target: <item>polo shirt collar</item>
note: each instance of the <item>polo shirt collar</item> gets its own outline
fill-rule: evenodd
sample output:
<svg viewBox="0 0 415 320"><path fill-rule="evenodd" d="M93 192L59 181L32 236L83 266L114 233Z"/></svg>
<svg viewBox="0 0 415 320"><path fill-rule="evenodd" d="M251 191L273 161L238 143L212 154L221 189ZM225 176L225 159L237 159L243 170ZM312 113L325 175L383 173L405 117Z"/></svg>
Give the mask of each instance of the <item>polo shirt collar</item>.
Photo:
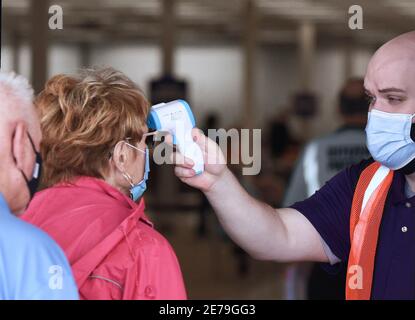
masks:
<svg viewBox="0 0 415 320"><path fill-rule="evenodd" d="M405 189L406 180L404 174L400 172L396 172L395 171L393 180L391 185L390 196L391 202L394 204L398 204L402 202L408 202L408 201L413 205L415 205L415 196L412 197L408 199L406 196Z"/></svg>

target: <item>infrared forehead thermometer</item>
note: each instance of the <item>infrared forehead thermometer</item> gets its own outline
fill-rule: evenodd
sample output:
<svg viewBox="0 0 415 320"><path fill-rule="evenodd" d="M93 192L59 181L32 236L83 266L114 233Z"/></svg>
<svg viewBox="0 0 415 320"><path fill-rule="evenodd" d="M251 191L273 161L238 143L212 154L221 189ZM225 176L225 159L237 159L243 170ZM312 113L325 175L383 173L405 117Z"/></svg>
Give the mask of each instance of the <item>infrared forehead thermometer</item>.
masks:
<svg viewBox="0 0 415 320"><path fill-rule="evenodd" d="M201 174L204 170L204 163L202 150L200 148L193 140L191 132L195 125L195 119L188 103L183 100L176 100L168 103L162 103L152 106L150 112L147 123L149 129L151 129L163 132L169 132L173 137L173 142L178 148L179 152L186 157L191 159L194 163L193 169L197 174Z"/></svg>

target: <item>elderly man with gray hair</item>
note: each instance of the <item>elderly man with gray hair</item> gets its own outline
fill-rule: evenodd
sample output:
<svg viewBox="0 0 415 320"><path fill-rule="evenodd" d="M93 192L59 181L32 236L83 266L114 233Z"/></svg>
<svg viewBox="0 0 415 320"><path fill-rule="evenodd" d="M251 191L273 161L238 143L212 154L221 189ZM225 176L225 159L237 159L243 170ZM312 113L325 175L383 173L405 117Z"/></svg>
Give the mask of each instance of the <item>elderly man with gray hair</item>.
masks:
<svg viewBox="0 0 415 320"><path fill-rule="evenodd" d="M0 154L1 158L0 165L0 299L15 300L29 300L78 299L78 291L65 255L55 242L42 231L18 218L19 214L23 213L33 194L39 177L40 157L38 151L41 138L40 124L33 103L33 90L25 78L12 73L0 72Z"/></svg>

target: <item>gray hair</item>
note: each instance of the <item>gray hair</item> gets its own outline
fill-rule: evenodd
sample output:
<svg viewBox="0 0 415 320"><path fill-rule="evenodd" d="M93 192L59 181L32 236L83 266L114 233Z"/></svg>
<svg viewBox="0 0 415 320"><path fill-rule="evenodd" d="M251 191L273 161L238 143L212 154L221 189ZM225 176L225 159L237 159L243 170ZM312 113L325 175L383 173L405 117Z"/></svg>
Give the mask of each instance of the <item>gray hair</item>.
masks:
<svg viewBox="0 0 415 320"><path fill-rule="evenodd" d="M32 87L24 76L15 74L14 72L0 72L0 91L4 90L9 91L15 97L19 99L23 102L32 103L34 98L34 91Z"/></svg>

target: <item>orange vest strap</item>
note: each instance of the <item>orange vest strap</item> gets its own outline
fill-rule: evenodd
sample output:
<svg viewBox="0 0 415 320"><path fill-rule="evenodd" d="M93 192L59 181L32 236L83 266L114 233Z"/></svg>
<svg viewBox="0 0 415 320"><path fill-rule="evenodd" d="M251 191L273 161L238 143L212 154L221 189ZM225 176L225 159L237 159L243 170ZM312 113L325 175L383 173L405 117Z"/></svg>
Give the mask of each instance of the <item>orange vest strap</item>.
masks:
<svg viewBox="0 0 415 320"><path fill-rule="evenodd" d="M366 167L361 174L355 190L351 209L350 220L350 239L351 247L349 256L348 269L346 281L346 299L351 300L363 299L366 300L370 299L371 294L374 266L379 230L386 200L392 181L394 172L376 162Z"/></svg>

